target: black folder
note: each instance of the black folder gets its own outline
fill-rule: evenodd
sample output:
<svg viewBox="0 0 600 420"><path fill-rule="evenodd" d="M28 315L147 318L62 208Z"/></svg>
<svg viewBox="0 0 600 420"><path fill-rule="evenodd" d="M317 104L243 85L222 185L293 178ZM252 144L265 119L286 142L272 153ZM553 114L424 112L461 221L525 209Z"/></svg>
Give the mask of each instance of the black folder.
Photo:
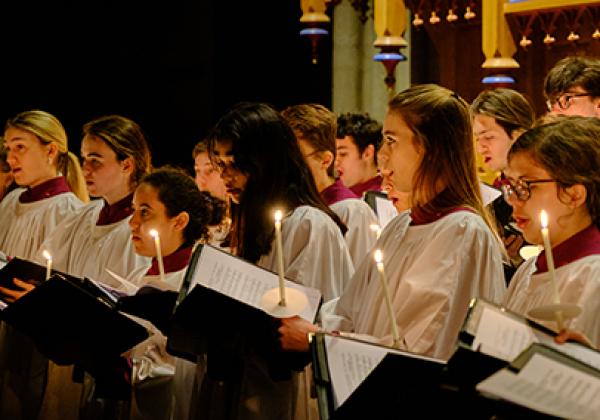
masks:
<svg viewBox="0 0 600 420"><path fill-rule="evenodd" d="M379 215L377 208L377 203L376 198L382 198L388 200L388 196L386 192L371 190L373 191L368 191L364 193L364 200L372 209L375 213L375 214Z"/></svg>
<svg viewBox="0 0 600 420"><path fill-rule="evenodd" d="M45 267L23 260L15 262L16 258L0 271L0 279L16 277L37 282L38 286L15 302L8 305L2 312L2 319L18 331L32 339L42 354L59 365L78 364L93 372L98 360L120 355L148 337L148 333L144 327L118 311L116 307L116 299L93 282L54 271L51 278L45 282Z"/></svg>
<svg viewBox="0 0 600 420"><path fill-rule="evenodd" d="M195 362L198 356L206 354L226 353L239 355L249 348L269 361L272 376L289 376L289 370L302 370L310 361L309 354L285 352L281 350L276 332L279 321L261 310L246 304L205 286L199 283L188 293L203 246L199 245L195 249L186 272L171 322L168 338L167 349L171 354Z"/></svg>

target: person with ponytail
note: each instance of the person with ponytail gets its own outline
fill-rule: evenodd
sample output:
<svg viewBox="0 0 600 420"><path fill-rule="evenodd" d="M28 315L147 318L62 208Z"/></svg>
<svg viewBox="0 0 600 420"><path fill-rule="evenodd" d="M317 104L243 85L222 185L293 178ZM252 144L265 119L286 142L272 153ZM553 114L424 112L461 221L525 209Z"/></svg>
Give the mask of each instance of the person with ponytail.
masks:
<svg viewBox="0 0 600 420"><path fill-rule="evenodd" d="M440 359L448 359L452 354L472 298L480 298L500 304L506 292L502 266L502 244L483 205L477 173L471 119L467 103L455 93L438 85L416 85L399 93L390 101L383 127L384 140L379 155L384 182L393 191L409 194L411 209L396 216L384 229L374 248L382 251L401 349ZM364 259L354 275L346 292L341 296L332 312L322 313L322 325L325 330L339 331L388 345L393 343L390 317L386 309L376 262L373 257ZM295 317L285 319L280 329L282 347L287 350L308 351L307 332L317 331L317 326Z"/></svg>
<svg viewBox="0 0 600 420"><path fill-rule="evenodd" d="M114 287L120 286L107 270L125 278L137 271L144 273L150 265L150 260L136 254L129 231L128 221L133 211L131 204L134 191L141 178L149 172L151 167L151 155L143 132L139 125L130 119L115 114L98 118L84 125L81 152L83 173L90 196L97 198L75 215L63 221L38 250L37 260L44 264L43 251L49 251L53 258L53 264L56 269L80 277L87 277Z"/></svg>
<svg viewBox="0 0 600 420"><path fill-rule="evenodd" d="M5 127L4 144L7 151L7 161L15 182L19 187L7 195L0 203L0 250L7 255L33 260L41 245L59 223L79 210L88 199L80 166L77 159L68 149L66 132L57 118L47 112L35 110L21 113L8 120ZM30 340L5 324L0 326L0 418L23 419L36 418L39 413L45 386L48 362L37 350ZM33 286L15 279L15 284L27 290Z"/></svg>

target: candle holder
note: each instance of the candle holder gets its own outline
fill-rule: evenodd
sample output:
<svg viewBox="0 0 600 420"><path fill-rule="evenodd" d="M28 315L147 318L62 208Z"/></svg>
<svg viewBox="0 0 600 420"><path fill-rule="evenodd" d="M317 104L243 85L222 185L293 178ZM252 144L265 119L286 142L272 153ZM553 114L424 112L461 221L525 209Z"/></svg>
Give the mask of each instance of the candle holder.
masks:
<svg viewBox="0 0 600 420"><path fill-rule="evenodd" d="M305 309L308 304L308 299L304 293L296 289L289 287L285 287L285 292L286 298L285 305L281 305L280 294L280 288L276 287L264 293L261 299L260 305L263 311L276 318L288 318L300 314Z"/></svg>
<svg viewBox="0 0 600 420"><path fill-rule="evenodd" d="M553 304L545 305L530 309L528 312L529 317L544 321L557 321L560 317L561 323L567 320L575 318L581 314L582 308L576 304L562 303L557 303Z"/></svg>

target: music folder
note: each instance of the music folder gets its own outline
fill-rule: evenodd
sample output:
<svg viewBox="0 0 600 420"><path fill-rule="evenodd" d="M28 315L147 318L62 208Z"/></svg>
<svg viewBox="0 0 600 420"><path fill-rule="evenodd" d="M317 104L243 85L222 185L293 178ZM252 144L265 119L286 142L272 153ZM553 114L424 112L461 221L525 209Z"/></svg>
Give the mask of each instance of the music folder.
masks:
<svg viewBox="0 0 600 420"><path fill-rule="evenodd" d="M260 300L265 291L278 287L278 275L211 246L199 245L194 251L180 291L170 327L167 349L172 354L193 361L200 355L210 353L214 354L228 352L238 355L242 348L251 348L269 362L274 371L301 370L309 361L308 355L281 351L276 333L278 321L269 315L260 308ZM294 287L301 290L308 296L308 305L300 316L314 323L321 301L321 295L319 291L296 284L286 280L286 287Z"/></svg>
<svg viewBox="0 0 600 420"><path fill-rule="evenodd" d="M392 202L389 199L387 193L379 191L368 191L364 193L364 200L373 210L377 216L380 227L383 229L398 213Z"/></svg>
<svg viewBox="0 0 600 420"><path fill-rule="evenodd" d="M94 373L98 361L120 355L148 337L146 329L116 309L116 298L91 280L72 276L54 270L51 279L45 280L45 267L26 260L12 259L0 272L0 281L4 285L14 277L24 280L31 280L38 284L34 289L13 303L5 304L1 314L2 320L33 341L43 355L59 365L77 364Z"/></svg>

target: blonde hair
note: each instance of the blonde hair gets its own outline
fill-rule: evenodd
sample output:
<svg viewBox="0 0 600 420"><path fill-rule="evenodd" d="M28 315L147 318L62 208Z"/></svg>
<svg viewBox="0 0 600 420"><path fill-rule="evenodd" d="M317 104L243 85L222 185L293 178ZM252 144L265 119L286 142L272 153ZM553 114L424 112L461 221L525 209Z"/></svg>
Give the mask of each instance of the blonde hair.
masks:
<svg viewBox="0 0 600 420"><path fill-rule="evenodd" d="M46 145L52 143L56 144L58 151L58 155L56 163L57 169L65 178L71 190L78 198L84 202L88 202L89 198L82 172L78 159L74 154L68 151L68 145L66 131L58 119L52 115L46 112L38 110L32 110L23 112L8 120L4 129L14 128L29 132L37 137L42 144Z"/></svg>
<svg viewBox="0 0 600 420"><path fill-rule="evenodd" d="M483 203L480 190L480 186L476 171L476 158L474 144L472 137L472 126L468 104L455 93L437 85L428 84L414 86L397 94L389 103L389 111L399 115L415 135L416 142L423 151L423 158L416 172L413 182L412 209L431 215L459 206L469 207L481 216L492 232L497 235L490 216Z"/></svg>

